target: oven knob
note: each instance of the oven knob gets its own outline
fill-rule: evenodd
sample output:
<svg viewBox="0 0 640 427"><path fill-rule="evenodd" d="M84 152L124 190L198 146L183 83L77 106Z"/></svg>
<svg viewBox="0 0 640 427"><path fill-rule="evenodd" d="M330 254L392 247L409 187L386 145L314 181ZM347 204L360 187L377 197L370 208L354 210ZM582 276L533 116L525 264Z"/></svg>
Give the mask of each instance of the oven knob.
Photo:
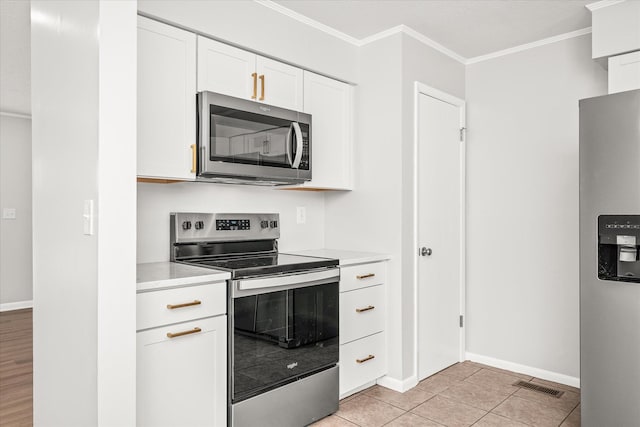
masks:
<svg viewBox="0 0 640 427"><path fill-rule="evenodd" d="M204 228L204 222L202 221L196 221L194 225L195 227L195 229L199 230Z"/></svg>
<svg viewBox="0 0 640 427"><path fill-rule="evenodd" d="M262 229L268 228L269 224L269 222L265 220L262 220L260 224Z"/></svg>
<svg viewBox="0 0 640 427"><path fill-rule="evenodd" d="M184 221L182 224L182 228L183 230L187 230L191 229L191 222L189 221Z"/></svg>

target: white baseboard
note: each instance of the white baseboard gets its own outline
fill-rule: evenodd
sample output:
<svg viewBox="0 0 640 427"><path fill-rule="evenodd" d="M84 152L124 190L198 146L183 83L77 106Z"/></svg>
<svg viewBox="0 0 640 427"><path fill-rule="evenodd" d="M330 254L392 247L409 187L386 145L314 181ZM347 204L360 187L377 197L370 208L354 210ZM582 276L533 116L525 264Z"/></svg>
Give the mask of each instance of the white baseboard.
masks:
<svg viewBox="0 0 640 427"><path fill-rule="evenodd" d="M385 376L378 379L377 382L378 385L403 393L408 390L414 387L418 384L417 376L412 376L404 380L399 380L395 378L389 376Z"/></svg>
<svg viewBox="0 0 640 427"><path fill-rule="evenodd" d="M4 303L0 304L0 312L16 310L28 308L32 308L33 306L33 301L31 300L29 301L21 301L8 303Z"/></svg>
<svg viewBox="0 0 640 427"><path fill-rule="evenodd" d="M498 368L521 373L542 379L567 385L578 388L580 387L580 378L541 369L515 363L473 353L466 352L466 359L475 362Z"/></svg>

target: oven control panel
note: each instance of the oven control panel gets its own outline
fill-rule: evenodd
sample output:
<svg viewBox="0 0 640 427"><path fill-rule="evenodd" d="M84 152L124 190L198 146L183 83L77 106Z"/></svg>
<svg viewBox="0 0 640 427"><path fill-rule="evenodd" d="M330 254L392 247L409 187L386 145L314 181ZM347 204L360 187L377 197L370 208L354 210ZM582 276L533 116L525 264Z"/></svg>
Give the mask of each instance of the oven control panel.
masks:
<svg viewBox="0 0 640 427"><path fill-rule="evenodd" d="M209 213L171 213L170 217L171 237L171 245L178 243L211 242L222 241L249 240L259 240L276 239L280 237L279 214L275 213L233 213L229 214Z"/></svg>
<svg viewBox="0 0 640 427"><path fill-rule="evenodd" d="M216 230L251 230L251 221L248 219L216 219Z"/></svg>

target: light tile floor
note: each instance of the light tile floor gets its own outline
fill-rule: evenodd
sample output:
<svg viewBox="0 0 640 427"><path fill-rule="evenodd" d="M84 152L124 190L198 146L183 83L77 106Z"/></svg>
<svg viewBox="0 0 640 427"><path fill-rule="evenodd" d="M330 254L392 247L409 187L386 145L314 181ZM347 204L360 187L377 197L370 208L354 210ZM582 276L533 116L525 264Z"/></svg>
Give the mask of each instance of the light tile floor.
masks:
<svg viewBox="0 0 640 427"><path fill-rule="evenodd" d="M580 427L580 393L579 389L471 362L466 361L450 367L422 381L414 388L404 393L396 392L376 385L342 400L338 412L315 423L312 427L375 427L380 426L403 427L462 427L467 426L490 427L520 427L524 426L549 427ZM511 385L521 379L561 390L565 393L557 398Z"/></svg>

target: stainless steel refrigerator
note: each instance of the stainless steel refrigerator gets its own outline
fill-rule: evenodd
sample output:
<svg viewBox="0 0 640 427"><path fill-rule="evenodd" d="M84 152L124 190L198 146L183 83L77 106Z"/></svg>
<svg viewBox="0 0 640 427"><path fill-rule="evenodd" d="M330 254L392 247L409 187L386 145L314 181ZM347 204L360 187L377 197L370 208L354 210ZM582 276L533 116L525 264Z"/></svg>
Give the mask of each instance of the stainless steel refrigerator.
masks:
<svg viewBox="0 0 640 427"><path fill-rule="evenodd" d="M581 405L582 425L586 427L640 427L640 89L580 101L580 289Z"/></svg>

